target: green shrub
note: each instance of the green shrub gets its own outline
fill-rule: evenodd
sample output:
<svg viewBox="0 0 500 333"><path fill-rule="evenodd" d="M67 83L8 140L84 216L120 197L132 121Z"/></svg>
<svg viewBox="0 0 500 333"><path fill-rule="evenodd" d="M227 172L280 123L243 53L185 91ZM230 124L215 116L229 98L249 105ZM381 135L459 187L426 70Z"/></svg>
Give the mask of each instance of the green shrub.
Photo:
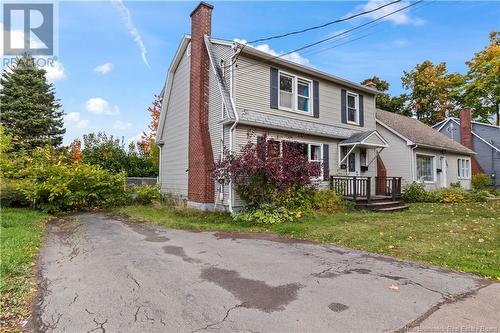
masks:
<svg viewBox="0 0 500 333"><path fill-rule="evenodd" d="M488 188L491 184L491 180L489 176L483 173L472 176L472 177L471 183L474 190L484 190Z"/></svg>
<svg viewBox="0 0 500 333"><path fill-rule="evenodd" d="M450 185L451 188L460 188L462 187L460 181L455 181L457 182L451 182Z"/></svg>
<svg viewBox="0 0 500 333"><path fill-rule="evenodd" d="M160 199L159 186L142 185L137 187L132 187L133 191L133 199L136 203L143 204L150 204L155 200Z"/></svg>
<svg viewBox="0 0 500 333"><path fill-rule="evenodd" d="M301 211L295 212L284 207L278 207L268 204L263 204L258 207L250 208L240 212L236 212L232 213L232 217L234 222L243 224L247 224L268 225L285 223L300 219L301 215Z"/></svg>
<svg viewBox="0 0 500 333"><path fill-rule="evenodd" d="M315 195L316 191L313 189L301 186L297 186L286 189L285 191L277 193L273 199L271 204L273 204L280 207L284 207L290 210L295 210L308 211L312 209Z"/></svg>
<svg viewBox="0 0 500 333"><path fill-rule="evenodd" d="M16 188L15 183L11 180L2 178L0 181L0 203L1 207L15 207L17 208L30 206L24 195L21 191Z"/></svg>
<svg viewBox="0 0 500 333"><path fill-rule="evenodd" d="M106 207L125 202L127 198L125 190L125 173L112 174L98 166L69 162L65 156L56 152L50 148L39 148L32 152L31 156L23 157L23 167L17 171L12 182L16 184L16 189L23 193L25 199L38 208L46 212L52 212L90 207Z"/></svg>
<svg viewBox="0 0 500 333"><path fill-rule="evenodd" d="M481 190L483 191L475 191L469 192L467 197L468 201L475 202L484 202L488 201L488 198L492 196L490 192L485 190Z"/></svg>
<svg viewBox="0 0 500 333"><path fill-rule="evenodd" d="M418 202L428 202L429 199L427 193L423 184L422 183L412 182L404 187L402 196L404 201L407 202L413 203Z"/></svg>
<svg viewBox="0 0 500 333"><path fill-rule="evenodd" d="M314 193L313 202L313 208L321 212L330 213L334 213L346 210L347 206L345 202L340 195L331 190L319 190Z"/></svg>

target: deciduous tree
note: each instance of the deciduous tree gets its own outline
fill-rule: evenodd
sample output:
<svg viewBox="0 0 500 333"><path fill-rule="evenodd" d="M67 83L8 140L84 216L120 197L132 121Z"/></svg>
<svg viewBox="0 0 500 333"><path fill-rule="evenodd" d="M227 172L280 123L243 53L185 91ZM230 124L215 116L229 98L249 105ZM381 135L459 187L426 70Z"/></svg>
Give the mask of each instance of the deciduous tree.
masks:
<svg viewBox="0 0 500 333"><path fill-rule="evenodd" d="M431 61L427 60L420 64L417 64L415 68L409 72L405 71L402 80L403 87L409 91L405 98L406 100L406 114L415 116L421 121L427 124L432 125L448 116L456 116L461 106L461 90L463 86L463 79L462 75L455 73L449 74L445 62L435 65Z"/></svg>
<svg viewBox="0 0 500 333"><path fill-rule="evenodd" d="M404 108L405 96L390 96L389 91L390 84L386 81L381 79L376 75L361 82L362 85L366 85L367 83L372 82L377 90L382 92L376 96L376 107L380 109L396 113L404 113Z"/></svg>
<svg viewBox="0 0 500 333"><path fill-rule="evenodd" d="M480 117L482 121L488 122L490 118L494 115L496 116L496 125L500 126L500 36L500 32L492 32L490 35L490 42L488 46L480 52L476 53L472 60L465 62L469 68L468 72L465 76L466 80L464 98L464 103L475 110L474 116Z"/></svg>

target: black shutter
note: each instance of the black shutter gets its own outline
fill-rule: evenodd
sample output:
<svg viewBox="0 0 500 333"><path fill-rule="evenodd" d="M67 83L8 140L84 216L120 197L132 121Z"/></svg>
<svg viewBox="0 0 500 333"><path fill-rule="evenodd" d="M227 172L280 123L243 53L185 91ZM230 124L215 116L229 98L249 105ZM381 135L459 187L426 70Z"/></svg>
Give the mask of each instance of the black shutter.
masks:
<svg viewBox="0 0 500 333"><path fill-rule="evenodd" d="M329 180L329 145L327 144L323 144L323 180Z"/></svg>
<svg viewBox="0 0 500 333"><path fill-rule="evenodd" d="M271 67L270 70L270 107L274 109L278 109L278 100L279 86L279 82L278 69Z"/></svg>
<svg viewBox="0 0 500 333"><path fill-rule="evenodd" d="M341 89L341 122L343 123L347 123L347 114L346 97L347 93L345 89Z"/></svg>
<svg viewBox="0 0 500 333"><path fill-rule="evenodd" d="M359 94L359 126L363 127L364 125L364 102L363 95Z"/></svg>
<svg viewBox="0 0 500 333"><path fill-rule="evenodd" d="M313 115L315 118L319 118L319 82L315 80L313 82Z"/></svg>

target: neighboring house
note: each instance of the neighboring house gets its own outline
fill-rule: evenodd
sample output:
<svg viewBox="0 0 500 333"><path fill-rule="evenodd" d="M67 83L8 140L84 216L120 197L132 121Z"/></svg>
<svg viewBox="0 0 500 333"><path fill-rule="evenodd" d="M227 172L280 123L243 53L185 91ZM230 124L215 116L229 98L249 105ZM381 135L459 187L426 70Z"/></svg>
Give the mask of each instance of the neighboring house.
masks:
<svg viewBox="0 0 500 333"><path fill-rule="evenodd" d="M377 109L376 115L378 132L387 140L389 147L380 153L378 161L378 175L386 173L400 175L403 179L403 185L415 181L424 183L428 189L447 187L452 183L460 182L463 187L470 188L471 178L471 158L474 152L470 149L452 140L446 136L434 130L416 119Z"/></svg>
<svg viewBox="0 0 500 333"><path fill-rule="evenodd" d="M243 205L230 184L220 184L212 178L214 162L221 158L225 148L236 152L249 142L256 142L265 136L281 151L287 147L285 141L301 142L310 161L322 162L321 178L315 180L322 186L328 186L331 175L341 175L353 181L347 184L343 183L342 188L357 196L370 195L376 191L377 155L390 145L379 132L375 117L375 97L378 92L373 86L364 86L269 54L248 46L242 47L233 42L211 38L211 19L212 5L201 2L191 14L191 35L184 36L169 68L167 80L163 93L163 102L156 140L160 147L160 172L159 179L162 193L171 193L187 200L188 206L203 209L225 209L230 211ZM383 190L386 195L389 187L400 188L400 183L393 181ZM384 176L399 176L389 170ZM408 155L402 155L399 159L404 160Z"/></svg>
<svg viewBox="0 0 500 333"><path fill-rule="evenodd" d="M500 127L471 120L471 109L465 109L460 111L460 118L448 118L433 126L433 128L455 141L474 150L476 154L472 160L472 174L484 173L490 176L494 185L500 188Z"/></svg>

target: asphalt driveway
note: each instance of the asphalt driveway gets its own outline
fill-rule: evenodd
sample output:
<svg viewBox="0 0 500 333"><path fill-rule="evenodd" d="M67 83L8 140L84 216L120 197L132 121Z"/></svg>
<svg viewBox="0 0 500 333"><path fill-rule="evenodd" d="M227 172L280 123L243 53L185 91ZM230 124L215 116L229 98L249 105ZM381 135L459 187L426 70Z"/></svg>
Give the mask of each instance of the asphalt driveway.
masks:
<svg viewBox="0 0 500 333"><path fill-rule="evenodd" d="M441 305L472 296L488 282L473 276L338 247L285 240L268 235L209 233L165 229L120 221L102 214L89 213L75 216L75 220L50 223L47 241L40 258L40 298L35 305L34 330L52 332L201 332L205 331L244 332L378 332L405 331L405 325L416 326Z"/></svg>

